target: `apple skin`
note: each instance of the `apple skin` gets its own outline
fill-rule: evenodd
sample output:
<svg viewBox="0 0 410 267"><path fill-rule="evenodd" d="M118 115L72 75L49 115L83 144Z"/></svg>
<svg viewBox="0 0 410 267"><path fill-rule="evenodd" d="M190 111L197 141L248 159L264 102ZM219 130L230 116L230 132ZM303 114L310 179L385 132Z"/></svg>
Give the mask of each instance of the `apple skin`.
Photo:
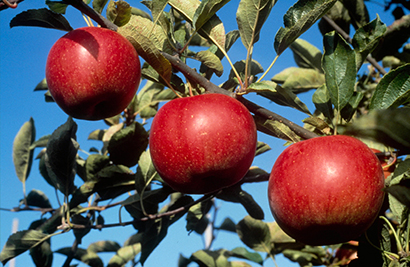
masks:
<svg viewBox="0 0 410 267"><path fill-rule="evenodd" d="M89 120L98 120L114 116L122 112L132 100L139 86L141 75L141 67L137 52L130 42L123 36L113 31L104 28L94 27L85 27L71 31L59 39L52 47L49 53L46 64L46 79L49 90L55 101L65 113L75 118Z"/></svg>
<svg viewBox="0 0 410 267"><path fill-rule="evenodd" d="M319 137L295 143L284 150L275 162L271 172L268 187L269 204L273 215L278 224L288 235L301 242L310 245L327 245L341 243L355 239L367 230L378 215L383 203L384 195L384 174L378 158L364 143L352 137L339 135L333 136Z"/></svg>
<svg viewBox="0 0 410 267"><path fill-rule="evenodd" d="M175 99L165 104L154 117L151 127L149 144L150 152L154 166L164 181L175 190L183 193L194 194L204 194L213 192L232 185L238 182L244 177L252 163L255 153L257 141L257 133L254 120L244 105L232 97L220 94L203 94L201 95Z"/></svg>

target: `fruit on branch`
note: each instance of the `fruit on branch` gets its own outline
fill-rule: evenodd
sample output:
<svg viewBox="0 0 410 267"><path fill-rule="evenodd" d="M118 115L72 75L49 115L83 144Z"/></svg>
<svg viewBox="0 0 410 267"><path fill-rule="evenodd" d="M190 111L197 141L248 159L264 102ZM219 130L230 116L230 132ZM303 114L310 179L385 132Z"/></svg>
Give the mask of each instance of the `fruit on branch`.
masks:
<svg viewBox="0 0 410 267"><path fill-rule="evenodd" d="M160 108L153 120L150 132L149 146L153 163L156 169L165 182L174 189L183 193L196 194L210 193L237 183L244 177L252 163L255 153L257 141L257 132L253 118L243 104L231 97L220 94L204 94L196 96L176 99L169 102Z"/></svg>
<svg viewBox="0 0 410 267"><path fill-rule="evenodd" d="M384 176L380 162L371 149L359 140L352 137L339 135L314 138L296 143L285 149L277 159L271 171L268 188L269 203L273 216L281 228L289 235L299 241L309 245L326 245L346 242L354 239L364 233L377 217L383 203L384 194L382 190L384 186Z"/></svg>
<svg viewBox="0 0 410 267"><path fill-rule="evenodd" d="M63 111L74 118L90 120L98 120L113 116L122 112L132 100L139 86L141 75L141 67L136 50L126 38L115 32L104 28L94 27L85 27L71 31L59 39L52 47L47 58L46 69L46 79L49 90L55 101Z"/></svg>

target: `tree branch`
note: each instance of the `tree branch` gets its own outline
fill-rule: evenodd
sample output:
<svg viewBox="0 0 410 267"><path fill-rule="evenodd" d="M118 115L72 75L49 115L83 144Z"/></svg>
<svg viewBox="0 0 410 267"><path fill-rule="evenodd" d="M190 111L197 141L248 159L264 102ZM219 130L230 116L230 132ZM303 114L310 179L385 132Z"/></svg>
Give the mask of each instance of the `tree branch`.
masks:
<svg viewBox="0 0 410 267"><path fill-rule="evenodd" d="M252 113L265 119L274 120L278 121L284 124L301 137L302 139L307 139L319 136L283 117L260 106L246 99L241 96L236 96L235 93L225 90L219 87L200 75L194 70L188 66L175 56L172 56L162 51L162 55L169 61L174 68L180 71L189 79L191 79L200 85L206 90L210 92L224 94L229 96L234 97L245 105L248 109Z"/></svg>
<svg viewBox="0 0 410 267"><path fill-rule="evenodd" d="M105 28L107 28L116 32L118 28L119 27L107 19L97 12L83 1L81 0L65 0L64 2L72 6L88 16L100 25Z"/></svg>

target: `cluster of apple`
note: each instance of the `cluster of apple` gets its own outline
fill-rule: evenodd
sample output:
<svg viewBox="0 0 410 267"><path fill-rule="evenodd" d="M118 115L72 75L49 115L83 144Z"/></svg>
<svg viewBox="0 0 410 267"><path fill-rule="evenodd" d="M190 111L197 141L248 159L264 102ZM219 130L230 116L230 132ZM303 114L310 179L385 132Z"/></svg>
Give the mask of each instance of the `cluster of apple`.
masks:
<svg viewBox="0 0 410 267"><path fill-rule="evenodd" d="M310 139L293 144L283 151L276 161L271 172L268 188L269 202L274 218L285 232L295 239L310 245L324 245L346 242L356 238L370 226L377 216L383 202L384 175L380 162L371 149L356 138L345 136L328 136ZM231 97L220 94L202 94L202 95L176 99L169 102L160 109L154 118L151 126L149 145L153 163L163 180L175 190L190 194L203 194L215 192L237 183L244 177L252 163L255 153L257 141L257 130L252 116L243 104ZM67 34L57 41L51 50L47 61L46 74L49 91L58 105L70 116L81 119L97 120L116 115L123 111L131 101L137 90L141 76L141 69L137 53L129 41L119 34L103 28L90 27L75 30Z"/></svg>

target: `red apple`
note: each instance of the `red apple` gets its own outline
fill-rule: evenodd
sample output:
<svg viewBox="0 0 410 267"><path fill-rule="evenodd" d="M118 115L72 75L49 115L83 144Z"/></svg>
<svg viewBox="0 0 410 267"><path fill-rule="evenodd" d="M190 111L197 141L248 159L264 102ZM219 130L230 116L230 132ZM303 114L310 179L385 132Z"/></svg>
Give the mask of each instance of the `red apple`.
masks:
<svg viewBox="0 0 410 267"><path fill-rule="evenodd" d="M309 245L326 245L346 242L360 236L375 220L383 203L384 194L382 190L384 186L384 177L382 168L378 159L372 151L362 142L352 137L339 135L333 136L319 137L296 143L286 148L278 158L273 167L270 176L268 191L269 202L272 213L279 226L289 235L299 241Z"/></svg>
<svg viewBox="0 0 410 267"><path fill-rule="evenodd" d="M113 116L122 112L132 100L138 88L141 75L141 68L137 52L130 42L123 36L113 31L104 28L94 27L86 27L71 31L58 40L52 47L49 53L46 65L46 79L49 90L55 101L63 111L74 118L90 120L98 120Z"/></svg>
<svg viewBox="0 0 410 267"><path fill-rule="evenodd" d="M149 143L152 160L156 169L164 181L175 190L185 193L196 194L210 193L237 183L244 177L252 163L255 154L257 139L257 132L253 118L243 104L231 97L220 94L205 94L196 96L176 99L169 102L160 109L154 118L151 126Z"/></svg>

